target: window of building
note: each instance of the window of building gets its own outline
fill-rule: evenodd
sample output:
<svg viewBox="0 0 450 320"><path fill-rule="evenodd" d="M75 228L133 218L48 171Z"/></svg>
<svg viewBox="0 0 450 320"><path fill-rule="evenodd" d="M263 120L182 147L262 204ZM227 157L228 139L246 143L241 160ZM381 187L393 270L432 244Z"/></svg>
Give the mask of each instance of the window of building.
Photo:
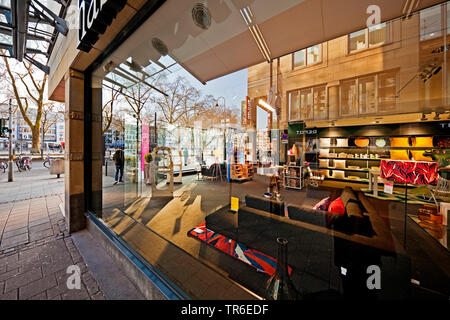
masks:
<svg viewBox="0 0 450 320"><path fill-rule="evenodd" d="M340 112L341 116L357 115L358 113L357 103L358 99L358 90L356 83L356 79L351 79L353 80L348 80L342 81L341 86L341 101L340 103L341 107Z"/></svg>
<svg viewBox="0 0 450 320"><path fill-rule="evenodd" d="M349 36L349 52L351 53L366 49L371 47L375 47L383 44L389 41L389 23L383 23L378 25L370 27L369 28L352 33Z"/></svg>
<svg viewBox="0 0 450 320"><path fill-rule="evenodd" d="M369 77L362 78L358 80L359 86L359 113L361 114L372 113L376 113L376 79L374 75Z"/></svg>
<svg viewBox="0 0 450 320"><path fill-rule="evenodd" d="M294 68L302 67L306 65L306 49L305 49L298 51L293 54L293 64Z"/></svg>
<svg viewBox="0 0 450 320"><path fill-rule="evenodd" d="M396 106L396 97L395 99L397 85L396 74L395 72L387 72L381 73L378 77L378 112L387 112L395 110Z"/></svg>
<svg viewBox="0 0 450 320"><path fill-rule="evenodd" d="M325 85L320 87L314 88L313 93L314 91L314 99L313 97L314 105L314 119L317 120L324 120L328 118L327 97L326 93L326 89Z"/></svg>
<svg viewBox="0 0 450 320"><path fill-rule="evenodd" d="M353 33L349 35L349 51L352 52L358 51L367 48L367 43L366 30L362 30Z"/></svg>
<svg viewBox="0 0 450 320"><path fill-rule="evenodd" d="M310 65L318 63L321 61L321 47L320 45L316 45L307 49L307 64Z"/></svg>
<svg viewBox="0 0 450 320"><path fill-rule="evenodd" d="M388 41L388 28L386 23L383 23L376 26L369 27L368 30L369 47L376 46L380 45Z"/></svg>
<svg viewBox="0 0 450 320"><path fill-rule="evenodd" d="M303 49L293 53L293 68L299 68L301 67L313 65L321 62L322 60L322 45L320 44L318 45L312 46L306 49Z"/></svg>
<svg viewBox="0 0 450 320"><path fill-rule="evenodd" d="M299 92L297 91L295 91L290 93L290 120L300 120L300 107Z"/></svg>
<svg viewBox="0 0 450 320"><path fill-rule="evenodd" d="M420 11L420 40L423 41L431 39L442 36L442 19L441 4L433 7Z"/></svg>
<svg viewBox="0 0 450 320"><path fill-rule="evenodd" d="M318 86L318 87L303 89L291 92L289 95L290 117L290 121L307 120L323 120L328 118L327 98L325 86Z"/></svg>
<svg viewBox="0 0 450 320"><path fill-rule="evenodd" d="M450 0L448 3L447 1L446 8L446 15L447 19L446 23L447 27L447 34L450 34Z"/></svg>
<svg viewBox="0 0 450 320"><path fill-rule="evenodd" d="M305 89L300 91L300 105L301 119L304 120L312 120L313 118L313 100L312 89Z"/></svg>

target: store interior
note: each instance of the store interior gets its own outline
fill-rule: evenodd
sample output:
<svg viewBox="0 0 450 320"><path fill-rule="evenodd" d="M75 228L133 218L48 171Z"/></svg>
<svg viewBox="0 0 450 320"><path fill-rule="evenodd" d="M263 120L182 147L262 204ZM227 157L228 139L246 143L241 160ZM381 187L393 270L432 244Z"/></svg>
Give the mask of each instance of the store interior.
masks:
<svg viewBox="0 0 450 320"><path fill-rule="evenodd" d="M103 102L120 91L115 110L120 112L114 128L123 139L124 163L123 182L117 183L115 163L112 158L117 148L105 150L102 174L101 208L95 212L110 228L147 261L155 266L194 299L264 299L269 297L274 274L278 275L295 288L288 292L298 298L317 300L362 298L381 299L397 299L410 297L445 298L450 295L450 262L448 233L450 125L448 107L441 111L350 117L330 121L324 115L314 118L314 111L303 120L287 121L283 113L291 113L290 104L269 90L263 95L250 95L248 84L251 71L214 67L210 60L204 67L198 60L209 56L202 49L202 41L214 41L203 34L181 40L175 34L167 35L163 31L174 22L167 16L171 6L163 7L94 72L93 87L102 90ZM381 266L381 290L371 290L367 286L368 266ZM262 76L261 81L278 83L270 65L270 76ZM235 27L215 41L217 45L239 27ZM316 95L319 101L331 99L324 91ZM381 82L392 85L395 77L383 79L380 75ZM286 255L282 254L284 240L287 244Z"/></svg>

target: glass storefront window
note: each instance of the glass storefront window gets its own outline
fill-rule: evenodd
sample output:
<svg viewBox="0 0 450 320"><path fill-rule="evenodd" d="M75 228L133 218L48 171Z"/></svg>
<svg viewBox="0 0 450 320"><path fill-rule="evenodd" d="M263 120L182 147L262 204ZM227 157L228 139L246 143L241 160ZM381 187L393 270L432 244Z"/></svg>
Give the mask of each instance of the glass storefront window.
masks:
<svg viewBox="0 0 450 320"><path fill-rule="evenodd" d="M261 63L226 75L225 61L238 60L237 49L246 50L245 43L220 52L224 65L205 64L207 59L220 54L210 50L213 45L219 46L233 38L226 17L217 14L223 11L212 7L214 33L200 27L206 21L190 21L193 7L187 3L183 22L164 5L152 17L94 71L92 95L106 103L118 91L111 127L106 130L104 162L96 167L94 177L102 177L103 188L92 196L100 195L103 205L95 213L121 238L152 264L195 298L215 298L232 288L248 298L249 291L263 298L269 272L247 262L259 255L271 258L263 261L264 265L276 266L276 236L286 236L289 241L289 260L294 284L309 293L332 293L345 298L357 296L361 292L380 299L384 293L365 290L367 266L376 264L393 272L388 277L401 284L398 291L407 292L414 276L408 273L412 261L403 246L403 193L395 191L395 198L381 199L369 189L369 171L380 167L380 161L390 157L388 134L405 131L395 123L375 125L378 112L399 120L400 104L427 106L432 85L442 89L432 94L442 103L444 70L424 85L417 80L416 71L429 64L430 50L420 51L419 36L411 37L411 29L393 29L402 23L385 23L334 39L332 45L326 46L331 58L323 66L294 70L322 62L322 45L318 44L274 60L276 64ZM347 184L354 188L355 194L345 191L358 220L337 220L332 224L312 208L328 197L338 199ZM360 55L348 55L346 48L353 52L390 42L390 33L398 35L404 30L408 32L408 43ZM200 282L205 271L217 274L218 279L209 274L206 288L192 280L191 273L197 272L196 276ZM173 261L182 254L190 258L189 269ZM239 17L253 18L251 10L231 12ZM421 15L425 33L429 32L429 15ZM363 198L376 208L354 203ZM119 149L123 150L123 166L118 160ZM241 40L239 25L231 23ZM236 212L230 212L232 204L239 207ZM418 120L412 127L422 129ZM420 23L417 13L415 27ZM418 209L410 207L407 214ZM173 20L166 25L166 17Z"/></svg>

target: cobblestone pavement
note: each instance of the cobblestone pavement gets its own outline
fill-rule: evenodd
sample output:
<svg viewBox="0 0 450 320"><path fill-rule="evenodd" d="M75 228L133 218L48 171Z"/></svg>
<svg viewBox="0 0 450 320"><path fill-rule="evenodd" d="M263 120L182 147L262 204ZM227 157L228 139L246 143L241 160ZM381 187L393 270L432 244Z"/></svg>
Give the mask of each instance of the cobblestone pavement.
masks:
<svg viewBox="0 0 450 320"><path fill-rule="evenodd" d="M31 173L15 176L15 182L7 183L4 176L0 177L0 300L48 299L57 300L72 300L105 299L105 298L92 274L88 269L83 259L68 233L65 220L58 206L64 199L64 187L63 178L58 179L49 176L47 168L40 171L36 170ZM67 286L67 280L73 273L67 274L67 267L77 265L81 272L81 288L69 290Z"/></svg>

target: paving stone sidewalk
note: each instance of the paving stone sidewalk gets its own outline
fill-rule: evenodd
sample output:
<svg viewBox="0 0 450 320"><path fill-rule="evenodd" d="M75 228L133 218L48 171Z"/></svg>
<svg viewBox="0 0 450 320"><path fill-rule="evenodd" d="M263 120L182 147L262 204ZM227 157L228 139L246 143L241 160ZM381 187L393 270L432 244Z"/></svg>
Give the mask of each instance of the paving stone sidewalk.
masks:
<svg viewBox="0 0 450 320"><path fill-rule="evenodd" d="M8 184L4 181L0 181L0 300L22 300L26 299L41 300L74 300L105 299L94 277L87 267L83 259L68 233L65 220L58 206L62 202L64 195L62 179L47 180L43 179L39 182L37 176L30 177L35 188L28 188L25 184L25 176L12 183ZM69 290L67 286L67 280L73 273L67 274L67 268L73 265L79 266L81 273L81 288ZM21 190L20 195L13 194L10 190Z"/></svg>

